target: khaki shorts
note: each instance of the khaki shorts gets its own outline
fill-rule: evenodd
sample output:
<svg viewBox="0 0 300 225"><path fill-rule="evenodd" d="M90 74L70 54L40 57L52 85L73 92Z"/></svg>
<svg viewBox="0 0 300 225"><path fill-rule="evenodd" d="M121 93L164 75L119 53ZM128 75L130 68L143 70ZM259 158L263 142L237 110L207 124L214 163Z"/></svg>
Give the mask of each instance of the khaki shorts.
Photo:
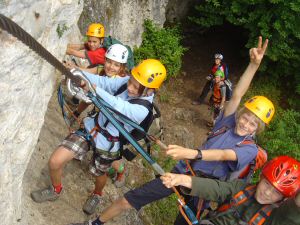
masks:
<svg viewBox="0 0 300 225"><path fill-rule="evenodd" d="M107 151L96 149L83 137L75 133L72 133L69 135L64 139L60 145L66 148L75 153L75 158L79 160L82 160L86 155L88 151L92 148L94 151L92 159L89 166L89 169L92 174L96 176L100 176L104 175L108 171L111 166L112 162L119 159L120 157L118 152L110 154Z"/></svg>

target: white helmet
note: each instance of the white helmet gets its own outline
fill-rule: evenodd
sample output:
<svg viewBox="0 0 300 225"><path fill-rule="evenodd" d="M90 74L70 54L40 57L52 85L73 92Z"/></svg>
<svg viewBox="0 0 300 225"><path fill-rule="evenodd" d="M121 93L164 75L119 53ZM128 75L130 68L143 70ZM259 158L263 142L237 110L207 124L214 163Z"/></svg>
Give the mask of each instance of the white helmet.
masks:
<svg viewBox="0 0 300 225"><path fill-rule="evenodd" d="M215 59L218 59L223 60L223 55L219 53L218 53L216 54L215 55Z"/></svg>
<svg viewBox="0 0 300 225"><path fill-rule="evenodd" d="M128 50L124 45L118 44L112 44L107 50L105 56L107 58L123 64L127 63L128 55Z"/></svg>

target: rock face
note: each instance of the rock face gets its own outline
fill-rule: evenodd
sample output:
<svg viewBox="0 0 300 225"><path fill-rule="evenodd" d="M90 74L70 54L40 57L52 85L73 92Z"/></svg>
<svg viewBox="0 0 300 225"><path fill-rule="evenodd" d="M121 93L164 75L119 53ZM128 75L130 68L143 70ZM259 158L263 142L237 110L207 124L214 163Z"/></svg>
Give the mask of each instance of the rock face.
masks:
<svg viewBox="0 0 300 225"><path fill-rule="evenodd" d="M105 28L106 36L110 35L111 36L120 40L128 45L132 46L136 45L140 45L142 39L141 35L143 31L143 25L144 19L149 19L153 20L157 24L161 26L165 23L165 16L166 6L169 0L143 0L139 1L135 0L104 0L100 1L96 0L86 0L84 4L84 9L82 14L79 20L78 24L83 34L84 34L86 30L89 23L94 22L98 22L103 24Z"/></svg>
<svg viewBox="0 0 300 225"><path fill-rule="evenodd" d="M171 22L178 21L183 19L191 5L196 0L187 0L183 1L179 0L101 0L103 1L95 0L86 0L84 3L84 7L83 12L78 22L78 25L82 33L85 34L88 24L92 22L98 22L104 25L106 32L106 36L111 36L118 39L131 47L140 45L142 40L141 35L143 31L143 23L145 19L151 19L158 25L162 27L167 19Z"/></svg>
<svg viewBox="0 0 300 225"><path fill-rule="evenodd" d="M57 76L53 67L22 43L4 31L0 31L0 47L1 51L0 60L0 87L2 95L0 99L0 206L1 224L28 224L22 217L22 201L23 176L36 145L42 127L44 123L44 118L50 97L54 92ZM151 19L161 26L165 23L166 5L173 6L176 1L160 0L144 0L140 1L134 0L104 0L100 1L92 0L83 1L79 0L22 0L18 1L0 0L0 13L10 18L18 24L54 55L59 61L63 58L68 42L79 43L83 40L77 25L77 20L82 32L86 29L86 25L95 19L105 25L106 33L132 46L141 44L142 25L145 18ZM50 133L56 138L56 133ZM177 11L172 8L172 13ZM49 143L52 137L48 139Z"/></svg>
<svg viewBox="0 0 300 225"><path fill-rule="evenodd" d="M1 67L0 76L0 86L2 94L0 101L0 131L1 135L0 166L0 212L1 224L21 224L16 221L21 219L21 209L22 179L27 166L38 139L40 130L44 122L44 116L47 109L48 102L52 94L56 78L55 75L55 69L22 43L3 30L0 34L0 47L1 51L0 62ZM79 34L76 23L82 11L83 5L77 0L59 0L47 1L27 0L25 1L0 1L0 13L10 18L17 23L37 40L54 55L59 59L62 59L67 44L70 40L70 33L73 39L76 33ZM57 32L58 26L67 28L64 32Z"/></svg>

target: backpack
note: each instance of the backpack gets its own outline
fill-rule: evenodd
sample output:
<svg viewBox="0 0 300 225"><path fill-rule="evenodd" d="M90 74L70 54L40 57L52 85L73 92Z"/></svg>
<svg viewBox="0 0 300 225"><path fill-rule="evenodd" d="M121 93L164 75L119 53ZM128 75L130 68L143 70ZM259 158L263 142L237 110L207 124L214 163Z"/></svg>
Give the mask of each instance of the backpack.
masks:
<svg viewBox="0 0 300 225"><path fill-rule="evenodd" d="M231 99L233 90L232 88L232 84L230 80L229 79L229 71L228 66L227 64L223 62L222 65L224 69L224 73L225 77L223 78L225 78L224 82L226 87L226 101L229 101Z"/></svg>
<svg viewBox="0 0 300 225"><path fill-rule="evenodd" d="M145 142L147 146L147 151L150 155L150 141L146 138L146 134L155 119L160 117L161 116L159 108L153 103L150 103L149 101L142 99L132 99L127 102L129 102L133 104L138 104L143 106L147 108L149 112L147 116L144 119L138 126L142 127L145 132L142 132L135 128L129 133L134 137L135 140L139 141L143 139ZM128 144L128 140L124 137L121 135L120 137L121 155L123 155L129 162L137 156L128 149L123 149L124 145ZM127 83L126 83L119 87L119 89L114 93L114 97L122 93L126 90L127 90ZM122 115L122 117L130 121L132 120L130 119L124 115ZM117 111L113 111L119 115L121 114Z"/></svg>
<svg viewBox="0 0 300 225"><path fill-rule="evenodd" d="M229 77L229 70L227 64L224 62L222 62L221 65L224 69L225 80L227 80Z"/></svg>
<svg viewBox="0 0 300 225"><path fill-rule="evenodd" d="M134 63L134 59L132 50L128 45L124 45L123 43L116 39L111 37L112 36L107 36L109 37L105 37L104 40L103 47L107 49L112 45L115 44L121 44L125 46L128 50L128 58L127 63L127 67L130 71L134 66L135 65Z"/></svg>
<svg viewBox="0 0 300 225"><path fill-rule="evenodd" d="M229 79L225 79L224 81L224 85L226 88L225 100L228 101L231 99L233 91L232 86L232 84L230 80Z"/></svg>

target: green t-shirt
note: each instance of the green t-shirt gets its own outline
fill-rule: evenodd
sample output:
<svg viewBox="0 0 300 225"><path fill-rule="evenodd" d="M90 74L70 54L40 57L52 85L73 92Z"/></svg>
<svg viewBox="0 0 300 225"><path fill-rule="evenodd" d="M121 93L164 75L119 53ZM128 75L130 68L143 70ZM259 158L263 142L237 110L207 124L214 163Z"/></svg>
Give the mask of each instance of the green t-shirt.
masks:
<svg viewBox="0 0 300 225"><path fill-rule="evenodd" d="M216 201L220 203L230 199L237 193L247 187L243 181L237 180L229 182L224 182L207 178L193 177L192 180L192 190L183 189L183 191L187 194L195 196L208 200ZM300 207L298 207L293 199L289 199L282 204L277 208L273 209L272 213L265 221L264 225L300 225ZM240 219L247 222L254 216L256 212L262 208L262 205L257 202L254 198L250 198L246 203L240 205L236 208L241 218L235 215L236 212L230 212L214 218L209 219L213 224L218 225L234 225L239 224Z"/></svg>

